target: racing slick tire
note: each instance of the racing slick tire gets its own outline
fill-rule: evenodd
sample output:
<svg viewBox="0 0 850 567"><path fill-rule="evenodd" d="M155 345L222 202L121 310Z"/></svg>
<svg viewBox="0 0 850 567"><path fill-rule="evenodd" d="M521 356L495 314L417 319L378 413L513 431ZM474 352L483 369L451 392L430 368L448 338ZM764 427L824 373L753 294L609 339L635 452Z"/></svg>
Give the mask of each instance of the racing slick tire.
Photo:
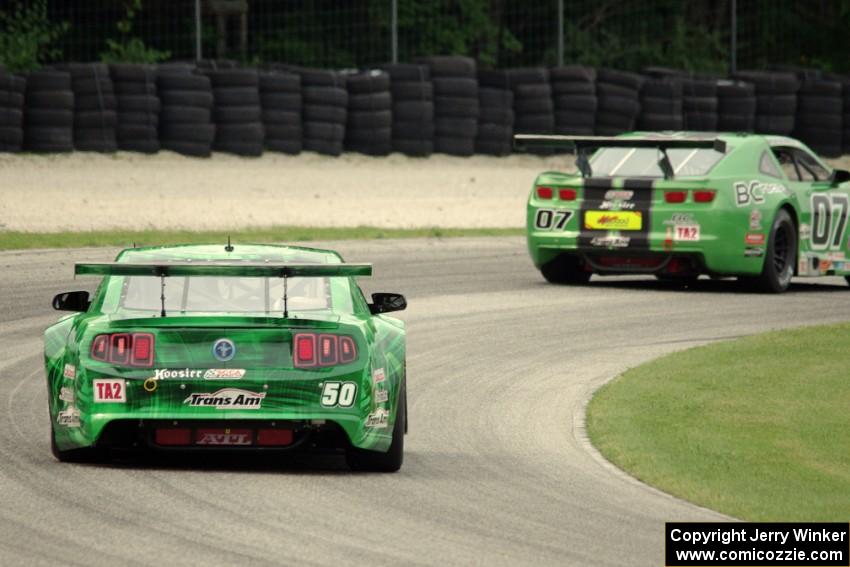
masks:
<svg viewBox="0 0 850 567"><path fill-rule="evenodd" d="M399 395L399 404L393 429L391 446L386 453L361 449L354 447L349 447L346 452L346 460L350 468L355 471L378 472L396 472L402 467L404 452L404 438L407 427L407 416L406 385L403 381L401 391Z"/></svg>
<svg viewBox="0 0 850 567"><path fill-rule="evenodd" d="M577 257L569 255L562 255L539 268L541 273L546 280L551 283L565 285L579 285L588 283L592 274L584 270Z"/></svg>
<svg viewBox="0 0 850 567"><path fill-rule="evenodd" d="M762 273L756 277L754 282L758 290L768 293L781 293L787 290L790 284L796 263L797 233L794 223L786 209L779 209L771 228Z"/></svg>

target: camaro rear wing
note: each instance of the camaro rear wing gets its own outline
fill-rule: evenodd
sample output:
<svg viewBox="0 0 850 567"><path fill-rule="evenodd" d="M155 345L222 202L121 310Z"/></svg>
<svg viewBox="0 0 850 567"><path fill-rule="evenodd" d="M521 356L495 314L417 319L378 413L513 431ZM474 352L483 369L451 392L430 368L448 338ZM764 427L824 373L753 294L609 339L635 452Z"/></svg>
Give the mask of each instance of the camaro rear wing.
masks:
<svg viewBox="0 0 850 567"><path fill-rule="evenodd" d="M107 275L172 277L192 277L215 276L244 277L339 277L372 276L372 264L266 263L237 262L223 263L199 261L193 262L141 263L123 263L119 262L103 263L75 263L75 275Z"/></svg>
<svg viewBox="0 0 850 567"><path fill-rule="evenodd" d="M284 293L283 298L284 309L283 316L288 318L288 305L287 280L291 277L348 277L372 275L372 264L269 263L243 262L184 262L146 263L75 263L75 275L128 276L148 276L161 278L161 316L166 317L165 301L166 277L208 277L212 276L231 277L283 278Z"/></svg>
<svg viewBox="0 0 850 567"><path fill-rule="evenodd" d="M519 150L538 149L564 149L573 150L576 154L576 165L584 177L590 177L592 172L587 157L588 150L600 148L657 148L660 154L659 165L666 178L673 178L673 171L666 153L667 149L712 149L721 153L726 153L727 146L725 141L715 137L657 137L653 136L631 137L579 136L522 134L514 135L514 144Z"/></svg>

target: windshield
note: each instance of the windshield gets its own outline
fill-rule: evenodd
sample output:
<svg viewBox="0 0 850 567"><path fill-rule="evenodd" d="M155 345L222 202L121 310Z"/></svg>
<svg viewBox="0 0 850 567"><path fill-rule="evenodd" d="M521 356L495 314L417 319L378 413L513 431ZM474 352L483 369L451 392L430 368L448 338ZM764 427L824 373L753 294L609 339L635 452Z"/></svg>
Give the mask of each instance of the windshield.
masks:
<svg viewBox="0 0 850 567"><path fill-rule="evenodd" d="M658 164L662 152L656 148L621 148L601 148L594 155L590 161L593 176L604 177L639 177L664 178L663 172ZM712 149L671 148L666 151L675 177L705 176L725 155Z"/></svg>
<svg viewBox="0 0 850 567"><path fill-rule="evenodd" d="M280 278L228 277L176 277L165 279L165 307L168 314L213 313L217 312L278 314L283 312L284 283ZM294 277L287 280L288 308L290 312L332 310L331 290L328 278L307 277L301 278ZM118 309L137 311L149 311L159 313L161 308L161 279L154 277L124 277Z"/></svg>

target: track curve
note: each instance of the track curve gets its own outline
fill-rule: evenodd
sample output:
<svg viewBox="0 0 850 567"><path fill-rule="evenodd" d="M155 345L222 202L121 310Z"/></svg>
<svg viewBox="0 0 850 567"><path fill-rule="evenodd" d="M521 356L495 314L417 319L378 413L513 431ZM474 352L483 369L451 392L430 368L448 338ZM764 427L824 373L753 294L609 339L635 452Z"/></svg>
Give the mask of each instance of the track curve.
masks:
<svg viewBox="0 0 850 567"><path fill-rule="evenodd" d="M335 461L296 462L279 467L252 464L173 466L159 464L67 465L55 462L49 452L40 333L56 316L48 307L53 293L90 286L92 282L71 280L73 261L110 259L116 251L99 249L0 253L0 313L0 402L5 410L0 418L0 564L133 565L171 564L310 565L351 564L528 564L661 565L664 521L718 519L722 516L664 495L626 476L600 458L584 439L583 408L593 390L623 370L660 355L706 342L772 329L850 319L849 289L841 277L796 283L784 297L739 293L733 281L704 281L687 292L644 278L595 279L587 288L546 286L530 264L521 238L331 242L350 261L373 261L377 276L363 283L365 291L398 291L407 294L409 400L411 425L404 468L396 475L350 474Z"/></svg>

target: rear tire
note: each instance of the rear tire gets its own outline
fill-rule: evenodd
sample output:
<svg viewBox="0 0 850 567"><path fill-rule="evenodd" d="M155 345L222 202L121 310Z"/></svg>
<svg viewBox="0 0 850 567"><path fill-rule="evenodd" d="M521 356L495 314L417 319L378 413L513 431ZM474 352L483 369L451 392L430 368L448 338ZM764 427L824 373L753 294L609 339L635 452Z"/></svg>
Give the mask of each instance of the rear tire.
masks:
<svg viewBox="0 0 850 567"><path fill-rule="evenodd" d="M578 285L585 284L590 280L591 272L586 272L577 257L569 255L562 255L539 268L541 273L546 280L551 283L563 285Z"/></svg>
<svg viewBox="0 0 850 567"><path fill-rule="evenodd" d="M361 449L350 446L346 452L346 460L350 468L355 471L378 472L396 472L402 467L404 452L404 439L407 422L406 415L406 386L402 381L402 389L399 396L398 407L392 435L392 442L387 452L380 452Z"/></svg>
<svg viewBox="0 0 850 567"><path fill-rule="evenodd" d="M756 287L761 291L767 293L781 293L787 290L793 277L794 267L796 263L797 239L797 232L793 221L786 210L779 209L770 230L762 273L755 278Z"/></svg>

